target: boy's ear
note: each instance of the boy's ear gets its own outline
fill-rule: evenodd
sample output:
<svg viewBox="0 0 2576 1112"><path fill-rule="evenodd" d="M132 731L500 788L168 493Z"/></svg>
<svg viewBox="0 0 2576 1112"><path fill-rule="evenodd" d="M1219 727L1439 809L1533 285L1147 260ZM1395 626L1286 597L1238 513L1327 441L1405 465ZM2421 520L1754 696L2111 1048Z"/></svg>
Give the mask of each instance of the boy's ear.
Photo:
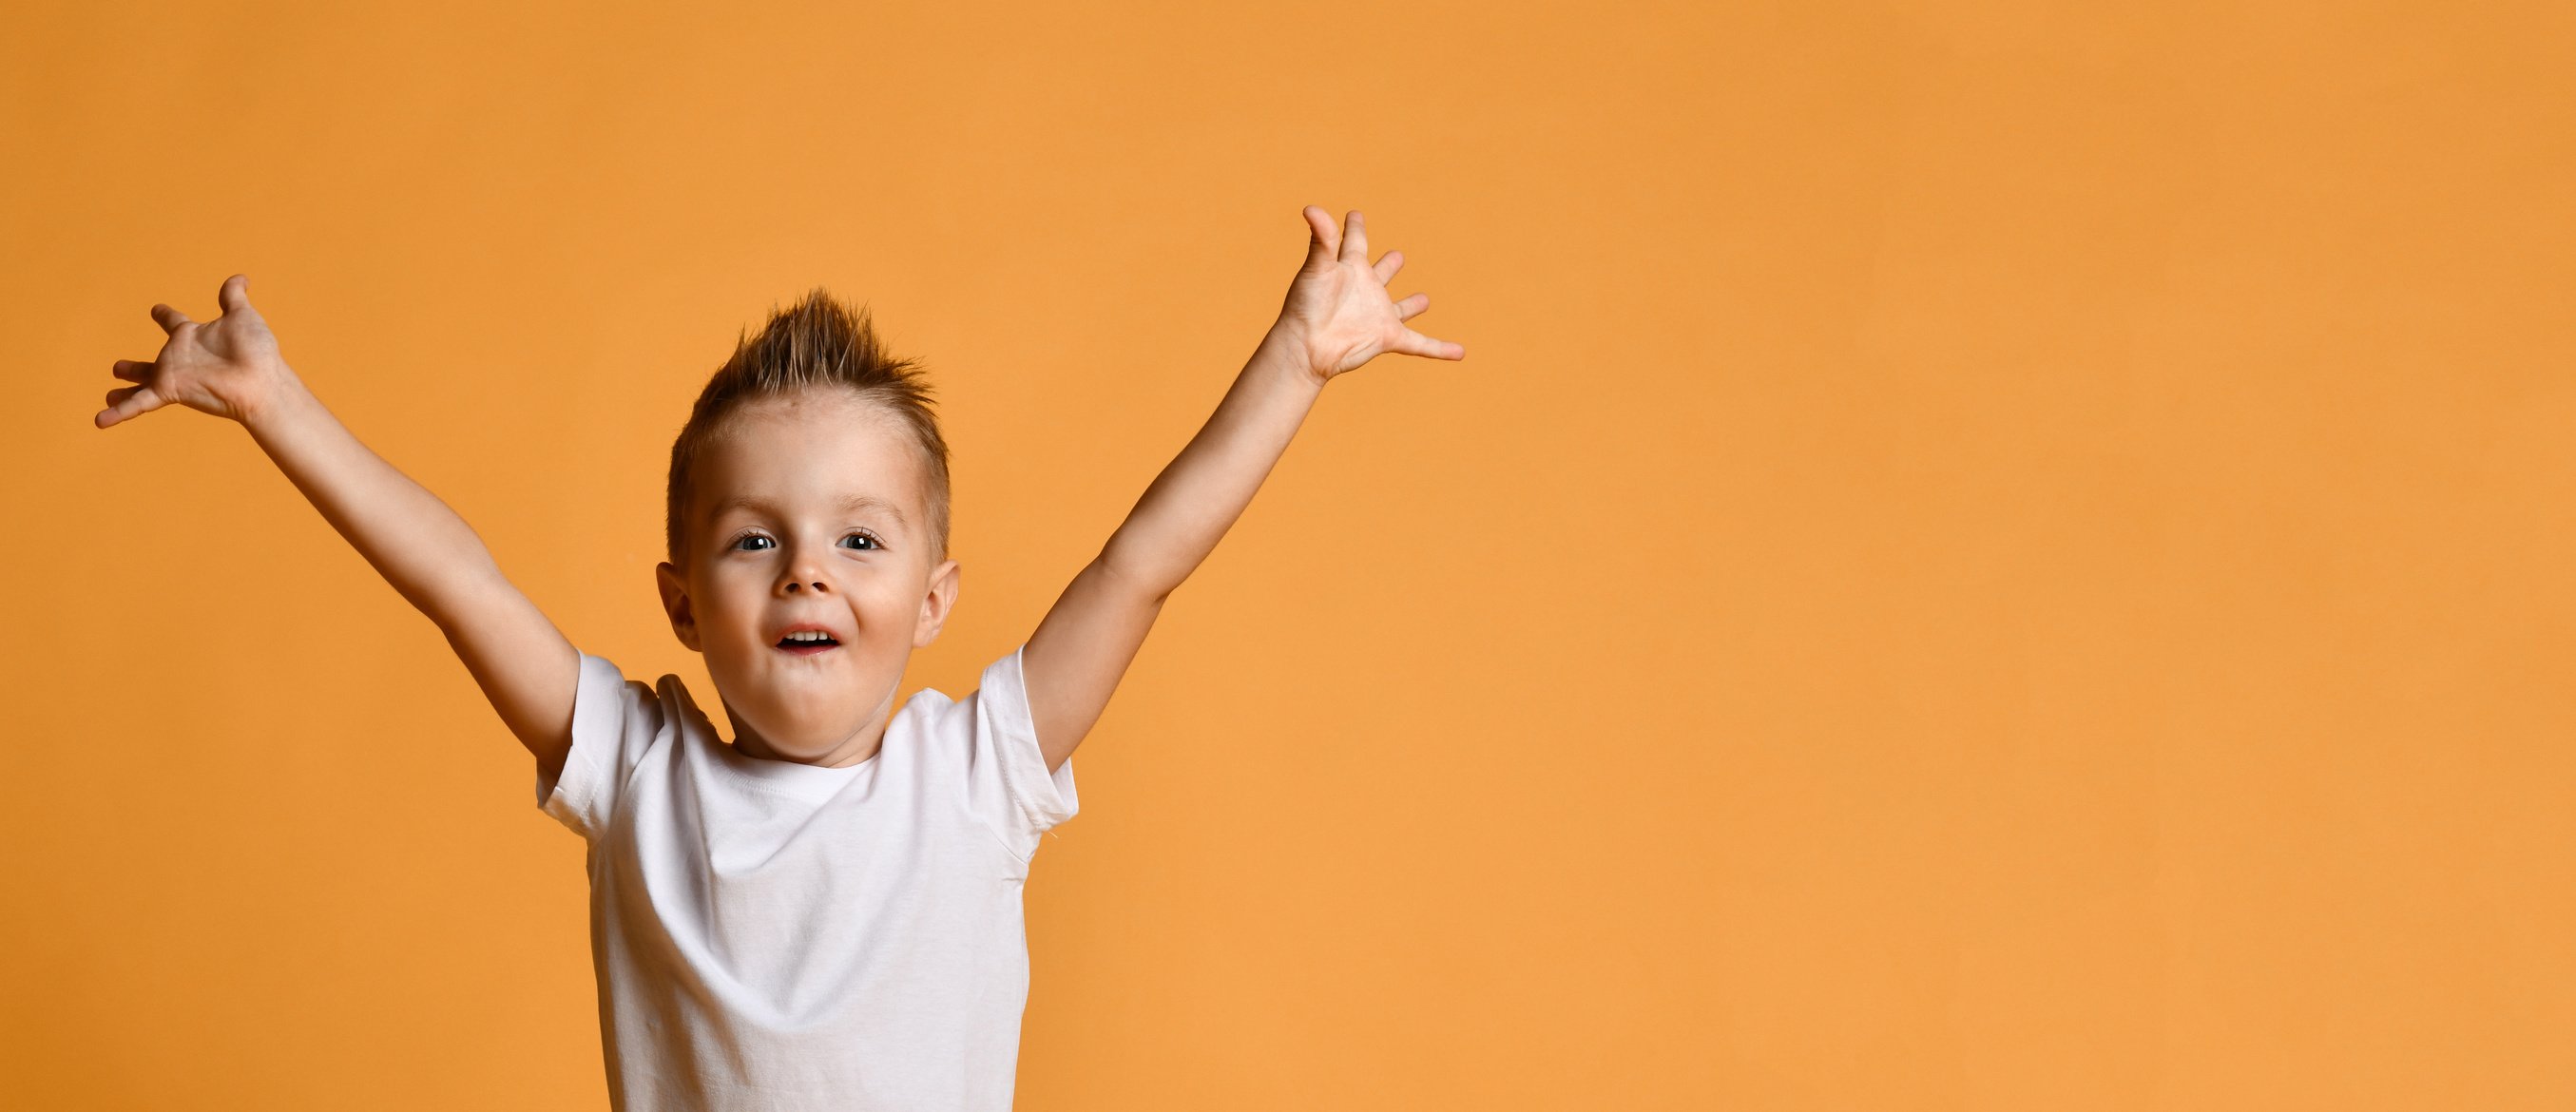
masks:
<svg viewBox="0 0 2576 1112"><path fill-rule="evenodd" d="M674 565L666 561L658 564L656 570L657 585L676 637L689 651L702 652L692 606L688 597L685 579Z"/></svg>
<svg viewBox="0 0 2576 1112"><path fill-rule="evenodd" d="M927 647L936 640L955 601L960 587L960 565L956 559L948 559L933 571L922 606L914 643L916 648Z"/></svg>

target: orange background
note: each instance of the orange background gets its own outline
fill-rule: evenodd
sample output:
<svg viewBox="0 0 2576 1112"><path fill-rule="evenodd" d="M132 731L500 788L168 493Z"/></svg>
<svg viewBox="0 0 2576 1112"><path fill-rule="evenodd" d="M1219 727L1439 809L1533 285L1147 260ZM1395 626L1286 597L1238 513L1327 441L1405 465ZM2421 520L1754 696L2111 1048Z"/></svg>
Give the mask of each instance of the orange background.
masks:
<svg viewBox="0 0 2576 1112"><path fill-rule="evenodd" d="M207 317L220 279L241 270L299 372L360 436L464 513L517 581L583 649L712 691L654 603L663 462L690 398L744 327L816 283L873 307L895 348L933 369L955 450L960 609L907 681L956 693L1021 638L1213 405L1271 318L1302 252L1301 204L1362 209L1464 364L1386 358L1333 386L1248 514L1172 604L1077 763L1084 810L1044 848L1028 895L1033 973L1019 1083L1024 1109L2502 1109L2576 1106L2576 204L2576 16L2547 2L2468 12L2417 4L1961 5L1180 5L1108 13L966 4L741 10L14 5L0 46L6 606L7 772L0 784L0 1103L15 1108L560 1108L604 1105L579 840L535 810L531 767L445 646L229 424L177 409L94 431L110 361L156 351L155 300Z"/></svg>

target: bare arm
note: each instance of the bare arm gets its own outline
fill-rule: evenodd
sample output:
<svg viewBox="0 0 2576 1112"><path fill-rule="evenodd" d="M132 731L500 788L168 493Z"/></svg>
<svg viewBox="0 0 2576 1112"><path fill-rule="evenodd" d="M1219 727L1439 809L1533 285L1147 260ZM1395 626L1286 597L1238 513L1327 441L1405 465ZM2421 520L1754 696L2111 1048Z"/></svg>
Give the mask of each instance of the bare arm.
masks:
<svg viewBox="0 0 2576 1112"><path fill-rule="evenodd" d="M1328 381L1386 351L1453 360L1463 358L1463 346L1422 336L1402 323L1428 308L1427 293L1391 302L1384 287L1402 265L1402 253L1391 251L1373 266L1368 260L1363 218L1354 210L1338 232L1325 210L1310 206L1303 212L1311 234L1307 260L1292 283L1283 311L1203 428L1153 482L1098 556L1079 573L1029 638L1022 659L1039 744L1051 771L1068 758L1098 718L1170 594L1197 568L1241 514L1284 451Z"/></svg>
<svg viewBox="0 0 2576 1112"><path fill-rule="evenodd" d="M173 402L238 421L319 512L400 594L439 627L502 718L550 776L559 773L570 744L570 725L579 669L579 654L545 616L503 576L479 536L443 502L359 442L303 384L279 356L274 338L246 297L246 277L235 275L218 292L223 314L213 322L197 323L165 305L152 310L169 339L153 362L117 361L113 374L138 385L111 391L95 422L102 429Z"/></svg>

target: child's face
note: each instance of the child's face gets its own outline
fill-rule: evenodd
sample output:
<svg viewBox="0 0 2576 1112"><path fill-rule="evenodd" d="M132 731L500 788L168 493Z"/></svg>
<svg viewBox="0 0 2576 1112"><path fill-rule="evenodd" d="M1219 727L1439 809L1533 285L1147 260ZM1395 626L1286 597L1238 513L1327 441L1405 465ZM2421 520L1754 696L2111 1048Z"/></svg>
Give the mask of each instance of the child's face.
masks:
<svg viewBox="0 0 2576 1112"><path fill-rule="evenodd" d="M838 767L874 754L911 650L933 643L958 592L957 561L932 562L934 540L926 530L923 467L911 440L891 414L843 390L812 390L748 403L728 416L698 458L687 501L687 570L664 563L657 569L666 608L682 643L702 653L734 726L737 746L751 756ZM790 633L814 628L831 639L819 645L788 640Z"/></svg>

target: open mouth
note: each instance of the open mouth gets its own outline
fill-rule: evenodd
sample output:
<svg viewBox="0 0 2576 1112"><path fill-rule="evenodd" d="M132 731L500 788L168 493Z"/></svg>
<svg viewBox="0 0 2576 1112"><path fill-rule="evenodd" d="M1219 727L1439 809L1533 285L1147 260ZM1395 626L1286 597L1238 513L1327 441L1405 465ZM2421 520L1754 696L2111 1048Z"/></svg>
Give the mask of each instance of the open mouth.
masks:
<svg viewBox="0 0 2576 1112"><path fill-rule="evenodd" d="M814 655L839 647L840 643L829 634L818 630L801 630L792 632L781 638L773 647L795 655Z"/></svg>

